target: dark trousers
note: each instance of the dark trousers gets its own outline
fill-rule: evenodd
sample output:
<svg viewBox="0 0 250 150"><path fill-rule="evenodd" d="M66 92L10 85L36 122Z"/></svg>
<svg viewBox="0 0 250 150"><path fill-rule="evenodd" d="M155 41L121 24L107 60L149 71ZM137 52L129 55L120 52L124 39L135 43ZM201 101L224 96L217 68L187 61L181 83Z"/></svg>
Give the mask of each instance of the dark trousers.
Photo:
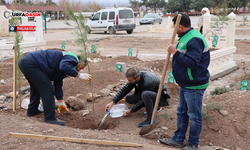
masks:
<svg viewBox="0 0 250 150"><path fill-rule="evenodd" d="M44 111L44 120L48 120L47 121L56 119L55 112L55 106L54 91L54 87L51 82L48 76L33 63L27 56L24 56L19 60L18 65L19 67L28 81L30 85L30 103L28 107L27 113L28 113L32 114L37 112L40 101L40 96L42 99Z"/></svg>
<svg viewBox="0 0 250 150"><path fill-rule="evenodd" d="M144 102L144 106L146 109L147 114L147 118L150 119L152 118L152 115L155 103L157 97L157 93L152 91L143 91L142 93L138 94L131 94L127 95L125 100L126 100L127 103L131 104L135 104L139 102L139 101L143 101ZM162 95L161 96L160 101L166 101L166 96Z"/></svg>

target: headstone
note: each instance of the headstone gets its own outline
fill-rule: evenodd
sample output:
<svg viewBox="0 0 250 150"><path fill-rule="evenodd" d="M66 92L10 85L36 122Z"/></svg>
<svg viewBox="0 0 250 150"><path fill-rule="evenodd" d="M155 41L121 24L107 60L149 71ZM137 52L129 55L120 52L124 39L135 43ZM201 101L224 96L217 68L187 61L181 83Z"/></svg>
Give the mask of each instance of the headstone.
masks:
<svg viewBox="0 0 250 150"><path fill-rule="evenodd" d="M126 63L122 62L117 62L116 65L117 71L125 73L126 71Z"/></svg>
<svg viewBox="0 0 250 150"><path fill-rule="evenodd" d="M43 32L42 21L42 17L36 17L36 41L43 41Z"/></svg>
<svg viewBox="0 0 250 150"><path fill-rule="evenodd" d="M228 22L228 34L227 39L228 37L227 42L227 46L230 47L236 46L235 45L235 28L236 16L232 11L228 16L230 20Z"/></svg>
<svg viewBox="0 0 250 150"><path fill-rule="evenodd" d="M36 38L37 34L36 31L22 31L23 39L23 41L27 42L36 41L37 37ZM28 22L24 25L22 23L22 26L31 26L35 26L35 23L33 22Z"/></svg>
<svg viewBox="0 0 250 150"><path fill-rule="evenodd" d="M203 17L203 34L210 48L212 47L219 48L232 47L234 46L235 36L235 20L236 16L233 12L228 15L229 21L221 21L217 22L218 18L217 16L212 16L208 13L206 13Z"/></svg>
<svg viewBox="0 0 250 150"><path fill-rule="evenodd" d="M21 17L22 21L22 25L28 25L28 17Z"/></svg>
<svg viewBox="0 0 250 150"><path fill-rule="evenodd" d="M171 18L172 17L168 16L168 22L166 28L166 33L171 33L171 27L173 23L172 24Z"/></svg>
<svg viewBox="0 0 250 150"><path fill-rule="evenodd" d="M210 73L210 79L212 80L218 78L231 72L237 69L238 67L236 63L233 58L233 54L236 52L236 48L234 44L235 38L235 17L236 17L234 13L232 13L228 15L229 21L224 21L225 23L220 22L222 21L215 21L219 19L218 18L217 16L212 16L208 13L206 13L203 17L203 35L208 44L208 45L210 49L210 63L208 68ZM214 46L215 50L211 51Z"/></svg>
<svg viewBox="0 0 250 150"><path fill-rule="evenodd" d="M148 29L147 27L147 32L152 32L153 28L152 25L149 25Z"/></svg>
<svg viewBox="0 0 250 150"><path fill-rule="evenodd" d="M173 23L171 20L171 18L172 17L168 16L168 25L172 25Z"/></svg>
<svg viewBox="0 0 250 150"><path fill-rule="evenodd" d="M5 6L0 6L0 37L3 36L8 36L9 34L9 20L4 17L4 15L3 15L5 10L7 10L7 7Z"/></svg>
<svg viewBox="0 0 250 150"><path fill-rule="evenodd" d="M57 11L57 20L60 20L59 15L59 13L61 12Z"/></svg>

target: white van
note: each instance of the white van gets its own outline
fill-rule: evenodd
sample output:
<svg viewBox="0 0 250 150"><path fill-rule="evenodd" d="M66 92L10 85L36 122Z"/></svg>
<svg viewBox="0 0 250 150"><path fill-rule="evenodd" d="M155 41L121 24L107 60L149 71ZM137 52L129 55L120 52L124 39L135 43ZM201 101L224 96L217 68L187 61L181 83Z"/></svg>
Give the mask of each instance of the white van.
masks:
<svg viewBox="0 0 250 150"><path fill-rule="evenodd" d="M128 34L132 34L136 26L135 21L133 10L130 8L114 8L112 9L104 9L100 10L89 20L87 22L86 26L87 26L89 30L88 33L91 33L91 31L104 31L104 33L108 33L106 32L109 31L109 34L115 34L117 30L118 31L125 30Z"/></svg>

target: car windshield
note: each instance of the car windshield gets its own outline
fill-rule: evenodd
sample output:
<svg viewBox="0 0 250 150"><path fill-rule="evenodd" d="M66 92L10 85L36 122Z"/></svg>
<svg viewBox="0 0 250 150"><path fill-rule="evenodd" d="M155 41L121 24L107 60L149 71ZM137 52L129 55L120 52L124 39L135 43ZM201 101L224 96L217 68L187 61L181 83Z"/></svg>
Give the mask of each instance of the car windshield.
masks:
<svg viewBox="0 0 250 150"><path fill-rule="evenodd" d="M154 15L146 15L142 18L154 18Z"/></svg>

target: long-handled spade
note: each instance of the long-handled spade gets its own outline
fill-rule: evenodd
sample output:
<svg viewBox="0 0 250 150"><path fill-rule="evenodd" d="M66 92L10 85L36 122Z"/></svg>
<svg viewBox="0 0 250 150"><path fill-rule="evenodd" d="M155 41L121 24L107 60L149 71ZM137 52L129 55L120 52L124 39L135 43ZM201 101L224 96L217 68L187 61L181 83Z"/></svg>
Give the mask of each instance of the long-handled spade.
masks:
<svg viewBox="0 0 250 150"><path fill-rule="evenodd" d="M148 125L144 125L140 131L139 134L142 135L146 134L153 130L159 122L158 120L156 123L155 119L157 111L157 107L158 109L161 94L164 81L165 77L168 64L170 58L170 54L171 53L167 52L167 57L165 62L163 71L160 84L158 91L156 100L154 108L152 117L151 122L152 123ZM177 31L181 18L182 15L180 13L177 18L177 22L176 20L174 31L172 35L171 44L173 44L175 39L175 37L177 33Z"/></svg>

